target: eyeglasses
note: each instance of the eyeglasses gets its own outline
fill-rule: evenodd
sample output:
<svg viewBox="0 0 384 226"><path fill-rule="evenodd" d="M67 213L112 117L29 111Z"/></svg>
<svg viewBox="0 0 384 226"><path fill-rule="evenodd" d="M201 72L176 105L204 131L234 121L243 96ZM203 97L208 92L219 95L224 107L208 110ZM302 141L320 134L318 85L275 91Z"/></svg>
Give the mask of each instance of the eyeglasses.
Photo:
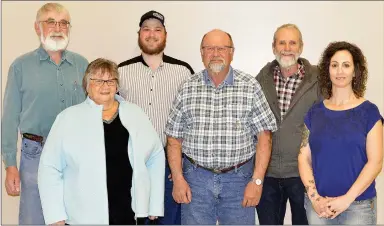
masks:
<svg viewBox="0 0 384 226"><path fill-rule="evenodd" d="M95 82L93 83L97 86L101 86L104 85L105 82L108 86L112 86L116 85L117 81L117 79L104 80L100 79L93 79L91 78L89 79Z"/></svg>
<svg viewBox="0 0 384 226"><path fill-rule="evenodd" d="M209 53L210 54L214 52L215 50L216 49L218 53L222 54L226 53L230 50L234 48L235 47L229 46L203 46L202 48L205 53Z"/></svg>
<svg viewBox="0 0 384 226"><path fill-rule="evenodd" d="M51 20L47 20L45 21L41 21L39 22L43 22L47 24L48 28L55 28L57 23L58 25L59 23L59 27L62 29L66 29L71 26L69 21L63 20L59 21Z"/></svg>

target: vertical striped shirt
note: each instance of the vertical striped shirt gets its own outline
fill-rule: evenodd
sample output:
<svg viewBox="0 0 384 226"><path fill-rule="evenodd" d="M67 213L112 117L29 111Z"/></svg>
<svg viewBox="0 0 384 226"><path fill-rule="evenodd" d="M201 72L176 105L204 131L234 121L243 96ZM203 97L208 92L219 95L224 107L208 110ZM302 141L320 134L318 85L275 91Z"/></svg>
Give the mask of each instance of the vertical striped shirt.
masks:
<svg viewBox="0 0 384 226"><path fill-rule="evenodd" d="M179 86L191 76L194 72L190 65L187 63L165 55L163 55L163 59L159 67L153 71L152 70L143 59L142 55L136 57L118 64L120 77L120 81L119 94L126 100L136 104L141 107L148 116L157 132L164 146L166 145L166 137L164 133L165 125L174 99L177 93Z"/></svg>

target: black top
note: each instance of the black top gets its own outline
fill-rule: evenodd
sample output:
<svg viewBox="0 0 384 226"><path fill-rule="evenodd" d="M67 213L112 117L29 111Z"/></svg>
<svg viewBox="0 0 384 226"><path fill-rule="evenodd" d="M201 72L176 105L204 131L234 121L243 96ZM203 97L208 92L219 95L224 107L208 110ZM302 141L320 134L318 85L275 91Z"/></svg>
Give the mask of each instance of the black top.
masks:
<svg viewBox="0 0 384 226"><path fill-rule="evenodd" d="M134 213L131 207L131 196L130 189L131 191L132 173L133 171L129 161L128 150L128 143L129 133L125 127L122 124L117 111L116 114L110 121L104 121L104 133L106 156L107 185L109 209L109 225L135 225Z"/></svg>

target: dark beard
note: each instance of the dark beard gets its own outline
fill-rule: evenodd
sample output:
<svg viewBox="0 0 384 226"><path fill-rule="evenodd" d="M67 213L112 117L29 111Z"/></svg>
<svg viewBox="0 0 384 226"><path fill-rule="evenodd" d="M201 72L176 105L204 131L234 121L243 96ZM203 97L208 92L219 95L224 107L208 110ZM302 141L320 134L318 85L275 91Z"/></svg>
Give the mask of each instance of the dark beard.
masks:
<svg viewBox="0 0 384 226"><path fill-rule="evenodd" d="M150 55L156 55L160 53L165 49L166 45L166 39L162 40L164 41L158 45L157 48L153 49L151 49L147 48L141 41L139 36L138 39L138 44L142 52L147 54Z"/></svg>

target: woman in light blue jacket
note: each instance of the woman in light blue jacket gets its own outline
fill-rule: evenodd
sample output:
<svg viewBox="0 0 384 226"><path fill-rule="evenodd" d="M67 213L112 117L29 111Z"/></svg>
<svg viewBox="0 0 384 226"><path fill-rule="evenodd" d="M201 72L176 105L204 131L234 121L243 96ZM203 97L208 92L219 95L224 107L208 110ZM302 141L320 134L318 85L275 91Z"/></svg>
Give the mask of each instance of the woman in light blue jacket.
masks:
<svg viewBox="0 0 384 226"><path fill-rule="evenodd" d="M117 65L109 60L97 59L89 64L83 82L83 86L89 96L83 103L68 108L58 115L52 127L45 144L40 161L38 172L38 185L46 224L137 224L137 218L148 217L152 220L164 214L164 182L165 156L162 144L157 134L147 116L137 105L126 102L116 94L119 83Z"/></svg>

